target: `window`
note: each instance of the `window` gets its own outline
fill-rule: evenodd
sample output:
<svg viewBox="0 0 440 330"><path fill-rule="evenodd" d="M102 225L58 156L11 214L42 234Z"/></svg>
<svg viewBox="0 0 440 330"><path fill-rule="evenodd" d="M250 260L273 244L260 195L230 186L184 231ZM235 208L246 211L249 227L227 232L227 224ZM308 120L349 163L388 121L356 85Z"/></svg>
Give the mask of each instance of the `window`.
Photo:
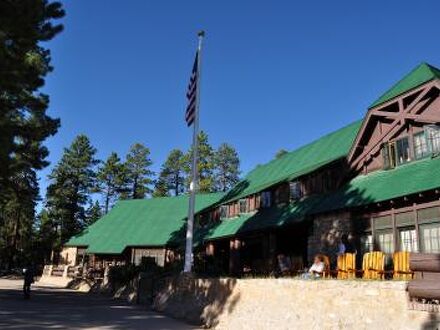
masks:
<svg viewBox="0 0 440 330"><path fill-rule="evenodd" d="M406 163L410 160L409 147L408 136L395 141L383 144L382 150L382 154L384 166L385 170L386 169L394 168L395 166L400 165Z"/></svg>
<svg viewBox="0 0 440 330"><path fill-rule="evenodd" d="M373 237L371 233L366 233L360 237L360 249L361 255L364 255L365 253L373 251Z"/></svg>
<svg viewBox="0 0 440 330"><path fill-rule="evenodd" d="M440 153L440 126L434 125L430 125L425 127L426 137L429 147L431 153L435 154Z"/></svg>
<svg viewBox="0 0 440 330"><path fill-rule="evenodd" d="M198 225L202 228L206 227L211 221L211 214L210 212L206 212L201 214L200 213L199 218Z"/></svg>
<svg viewBox="0 0 440 330"><path fill-rule="evenodd" d="M271 206L271 192L269 191L264 191L266 192L262 192L261 197L261 207L266 208Z"/></svg>
<svg viewBox="0 0 440 330"><path fill-rule="evenodd" d="M395 142L395 153L396 161L397 165L400 165L410 161L408 137L407 137L400 139Z"/></svg>
<svg viewBox="0 0 440 330"><path fill-rule="evenodd" d="M415 159L420 159L425 157L429 155L429 151L428 146L426 139L425 132L421 132L414 135L414 153Z"/></svg>
<svg viewBox="0 0 440 330"><path fill-rule="evenodd" d="M383 144L382 149L383 165L384 169L388 169L392 167L391 165L391 161L389 153L389 148L388 143L384 143L386 144Z"/></svg>
<svg viewBox="0 0 440 330"><path fill-rule="evenodd" d="M298 200L302 197L302 193L301 186L299 181L293 181L295 182L290 182L290 196L291 200Z"/></svg>
<svg viewBox="0 0 440 330"><path fill-rule="evenodd" d="M421 243L423 252L428 253L440 253L440 223L433 223L429 224L424 224L420 226Z"/></svg>
<svg viewBox="0 0 440 330"><path fill-rule="evenodd" d="M248 208L247 205L248 207L247 199L242 199L240 200L239 201L239 213L246 213L248 212Z"/></svg>
<svg viewBox="0 0 440 330"><path fill-rule="evenodd" d="M223 219L228 217L228 209L229 209L228 205L224 205L220 206L220 219Z"/></svg>
<svg viewBox="0 0 440 330"><path fill-rule="evenodd" d="M385 253L393 253L394 249L393 239L393 235L392 230L378 230L376 233L376 242L379 250Z"/></svg>
<svg viewBox="0 0 440 330"><path fill-rule="evenodd" d="M393 168L396 166L396 147L395 142L390 142L392 143L384 143L382 147L382 155L383 157L384 169L388 169Z"/></svg>
<svg viewBox="0 0 440 330"><path fill-rule="evenodd" d="M418 252L418 247L417 240L416 231L414 227L410 227L408 228L403 228L399 229L399 237L400 251L417 252Z"/></svg>

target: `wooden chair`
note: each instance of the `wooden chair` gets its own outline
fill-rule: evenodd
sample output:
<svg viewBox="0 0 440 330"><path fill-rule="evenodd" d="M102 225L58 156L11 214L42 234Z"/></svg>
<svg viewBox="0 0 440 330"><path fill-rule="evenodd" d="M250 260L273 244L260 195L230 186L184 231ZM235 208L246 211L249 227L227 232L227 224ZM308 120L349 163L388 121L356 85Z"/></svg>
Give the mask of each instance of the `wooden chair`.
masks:
<svg viewBox="0 0 440 330"><path fill-rule="evenodd" d="M352 279L356 277L356 254L354 253L344 253L346 254L339 255L337 259L337 278L340 279Z"/></svg>
<svg viewBox="0 0 440 330"><path fill-rule="evenodd" d="M411 280L413 277L413 273L410 269L409 264L409 257L410 253L406 251L401 251L399 252L395 252L393 255L393 279L398 280Z"/></svg>
<svg viewBox="0 0 440 330"><path fill-rule="evenodd" d="M362 268L363 275L363 279L384 279L385 267L385 254L381 251L376 251L372 252L369 252L363 255L363 264Z"/></svg>
<svg viewBox="0 0 440 330"><path fill-rule="evenodd" d="M330 258L326 255L322 255L323 261L325 266L324 269L322 276L322 278L331 278L330 262Z"/></svg>
<svg viewBox="0 0 440 330"><path fill-rule="evenodd" d="M291 262L292 266L291 268L294 275L300 274L304 270L304 266L303 257L301 256L295 256L295 255L291 257Z"/></svg>

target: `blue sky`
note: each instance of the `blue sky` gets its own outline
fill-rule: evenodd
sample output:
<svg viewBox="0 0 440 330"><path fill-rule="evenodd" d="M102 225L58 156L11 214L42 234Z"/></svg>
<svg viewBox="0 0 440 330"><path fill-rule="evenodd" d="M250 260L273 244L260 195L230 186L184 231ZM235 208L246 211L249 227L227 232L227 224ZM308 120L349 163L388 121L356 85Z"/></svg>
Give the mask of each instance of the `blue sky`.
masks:
<svg viewBox="0 0 440 330"><path fill-rule="evenodd" d="M47 175L76 135L82 133L87 134L98 151L98 158L105 159L112 150L124 155L133 143L140 142L150 146L156 172L172 148L188 149L191 139L191 131L184 123L185 94L196 46L196 32L202 27L207 33L204 47L201 99L201 128L207 132L213 146L226 141L236 147L240 155L244 174L258 164L268 162L280 148L291 150L361 118L370 104L393 83L423 60L440 67L440 44L438 40L438 23L439 1L259 1L155 1L78 0L63 2L67 13L63 21L66 30L47 45L51 48L55 71L48 77L44 90L51 98L49 114L61 118L62 125L57 135L47 141L52 165L40 173L42 193L47 185Z"/></svg>

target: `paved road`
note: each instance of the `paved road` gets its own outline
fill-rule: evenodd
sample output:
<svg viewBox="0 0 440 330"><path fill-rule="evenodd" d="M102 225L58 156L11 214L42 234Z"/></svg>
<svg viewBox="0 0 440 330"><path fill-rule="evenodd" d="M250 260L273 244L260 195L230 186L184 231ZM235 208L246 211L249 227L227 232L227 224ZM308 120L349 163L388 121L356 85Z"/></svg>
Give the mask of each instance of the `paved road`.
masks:
<svg viewBox="0 0 440 330"><path fill-rule="evenodd" d="M31 300L24 300L21 291L21 281L0 279L0 329L21 329L25 330L32 329L122 329L126 330L137 329L159 330L174 329L196 329L185 324L137 306L128 305L119 301L115 301L101 295L80 293L70 290L45 287L33 287Z"/></svg>

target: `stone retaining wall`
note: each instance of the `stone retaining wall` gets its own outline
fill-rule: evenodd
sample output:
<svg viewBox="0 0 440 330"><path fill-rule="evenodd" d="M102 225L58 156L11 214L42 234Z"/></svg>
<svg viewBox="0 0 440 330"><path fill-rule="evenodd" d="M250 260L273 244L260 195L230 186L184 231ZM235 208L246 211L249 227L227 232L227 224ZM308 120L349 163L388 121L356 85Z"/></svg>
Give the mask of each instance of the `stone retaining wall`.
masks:
<svg viewBox="0 0 440 330"><path fill-rule="evenodd" d="M332 280L308 281L292 279L205 279L177 278L169 281L156 297L154 305L155 309L175 317L183 318L194 323L215 327L217 329L379 329L383 330L426 329L440 329L440 314L410 310L408 301L405 282L383 281L368 281L354 280L350 281Z"/></svg>

